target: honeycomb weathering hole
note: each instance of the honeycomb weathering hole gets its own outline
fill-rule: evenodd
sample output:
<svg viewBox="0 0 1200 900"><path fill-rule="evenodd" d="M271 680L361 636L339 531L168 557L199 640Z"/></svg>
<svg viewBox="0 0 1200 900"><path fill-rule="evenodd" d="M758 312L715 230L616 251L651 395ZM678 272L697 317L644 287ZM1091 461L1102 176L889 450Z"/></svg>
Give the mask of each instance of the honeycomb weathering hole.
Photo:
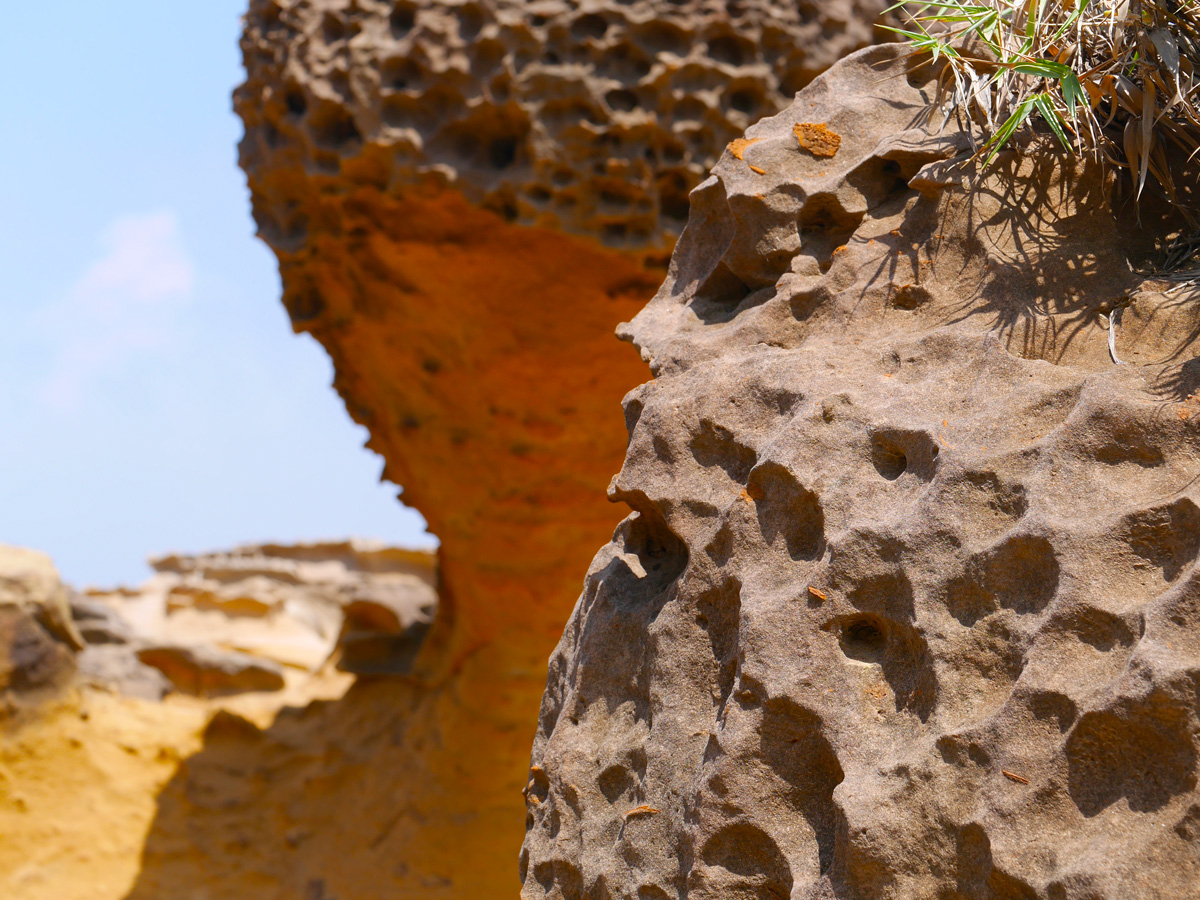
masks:
<svg viewBox="0 0 1200 900"><path fill-rule="evenodd" d="M711 649L715 668L716 687L720 705L724 705L732 692L736 677L738 641L740 626L741 604L741 584L737 579L727 578L723 583L697 598L697 623L707 634Z"/></svg>
<svg viewBox="0 0 1200 900"><path fill-rule="evenodd" d="M751 824L741 822L727 825L706 841L699 855L704 868L693 873L694 891L688 891L691 896L713 900L720 898L748 896L761 897L789 897L793 884L793 876L790 865L777 844L765 831Z"/></svg>
<svg viewBox="0 0 1200 900"><path fill-rule="evenodd" d="M824 723L821 715L784 697L775 697L764 704L759 736L762 757L776 775L789 785L788 802L812 828L814 846L809 846L807 866L802 863L804 853L791 856L794 872L806 871L811 876L828 871L834 860L838 816L833 799L834 789L844 780L845 775L836 753L824 733Z"/></svg>
<svg viewBox="0 0 1200 900"><path fill-rule="evenodd" d="M706 418L699 421L688 443L688 447L697 463L704 468L718 467L724 470L731 480L741 483L746 481L757 460L757 455L754 449L745 445L729 429Z"/></svg>
<svg viewBox="0 0 1200 900"><path fill-rule="evenodd" d="M814 560L821 556L825 547L825 517L819 499L815 493L806 489L785 466L768 460L752 470L748 479L747 493L756 498L755 506L758 522L764 541L773 546L781 535L788 555L793 561Z"/></svg>
<svg viewBox="0 0 1200 900"><path fill-rule="evenodd" d="M872 439L871 454L871 460L876 470L881 476L890 481L898 479L908 468L908 460L904 450L877 436Z"/></svg>
<svg viewBox="0 0 1200 900"><path fill-rule="evenodd" d="M390 26L393 33L397 38L408 34L415 25L416 17L416 8L406 3L401 3L396 6L390 16Z"/></svg>
<svg viewBox="0 0 1200 900"><path fill-rule="evenodd" d="M628 524L628 549L637 555L644 570L647 589L654 595L676 581L686 567L688 556L686 545L670 529L657 511L651 507L649 511L642 509Z"/></svg>
<svg viewBox="0 0 1200 900"><path fill-rule="evenodd" d="M1099 710L1085 714L1074 726L1067 742L1068 788L1072 800L1083 815L1091 818L1123 797L1134 812L1152 812L1162 808L1179 795L1195 789L1197 782L1197 750L1189 735L1187 713L1161 696L1152 696L1147 702L1129 701L1114 709Z"/></svg>
<svg viewBox="0 0 1200 900"><path fill-rule="evenodd" d="M863 662L878 662L882 660L887 646L886 626L878 619L872 616L858 616L845 623L841 628L840 644L846 656Z"/></svg>
<svg viewBox="0 0 1200 900"><path fill-rule="evenodd" d="M1131 549L1151 566L1161 569L1164 580L1169 583L1177 579L1184 569L1195 561L1200 552L1200 509L1189 499L1183 498L1163 507L1147 509L1130 516L1124 524L1123 536Z"/></svg>
<svg viewBox="0 0 1200 900"><path fill-rule="evenodd" d="M877 472L885 479L893 481L906 473L911 473L924 482L932 479L938 463L940 448L930 433L924 430L887 427L873 432L870 438L870 459Z"/></svg>

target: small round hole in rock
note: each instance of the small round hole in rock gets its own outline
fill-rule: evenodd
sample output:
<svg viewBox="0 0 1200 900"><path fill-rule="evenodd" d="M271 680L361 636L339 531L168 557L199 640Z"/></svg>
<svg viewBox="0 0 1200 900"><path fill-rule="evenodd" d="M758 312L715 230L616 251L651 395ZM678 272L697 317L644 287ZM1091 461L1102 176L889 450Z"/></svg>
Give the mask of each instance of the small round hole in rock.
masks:
<svg viewBox="0 0 1200 900"><path fill-rule="evenodd" d="M621 241L626 237L627 231L627 226L622 223L611 223L605 225L602 232L605 239L609 241Z"/></svg>
<svg viewBox="0 0 1200 900"><path fill-rule="evenodd" d="M902 168L898 162L894 160L887 160L881 168L881 180L885 182L891 182L889 193L897 193L906 191L908 188L908 180L904 177Z"/></svg>
<svg viewBox="0 0 1200 900"><path fill-rule="evenodd" d="M607 32L608 24L602 15L591 13L582 16L574 21L570 28L572 36L580 40L587 38L601 38Z"/></svg>
<svg viewBox="0 0 1200 900"><path fill-rule="evenodd" d="M668 173L660 177L656 186L659 194L659 205L663 215L669 218L681 221L686 221L689 214L690 202L689 192L690 188L687 177L684 173L677 171Z"/></svg>
<svg viewBox="0 0 1200 900"><path fill-rule="evenodd" d="M473 5L461 7L458 16L458 27L460 39L466 43L472 42L482 29L484 22L484 17L480 8Z"/></svg>
<svg viewBox="0 0 1200 900"><path fill-rule="evenodd" d="M416 8L406 3L401 3L396 6L390 16L390 24L393 34L398 37L406 35L415 26Z"/></svg>
<svg viewBox="0 0 1200 900"><path fill-rule="evenodd" d="M872 617L863 616L852 619L843 625L840 638L841 647L846 656L862 661L875 662L883 655L887 642L883 624Z"/></svg>
<svg viewBox="0 0 1200 900"><path fill-rule="evenodd" d="M391 32L397 37L402 37L412 31L416 21L416 7L408 4L397 4L389 18L391 25Z"/></svg>
<svg viewBox="0 0 1200 900"><path fill-rule="evenodd" d="M297 89L287 91L285 98L286 107L290 115L299 117L303 116L307 110L307 102L303 93Z"/></svg>
<svg viewBox="0 0 1200 900"><path fill-rule="evenodd" d="M518 140L513 137L495 138L490 144L488 150L489 161L493 168L500 169L508 168L515 162L518 150Z"/></svg>
<svg viewBox="0 0 1200 900"><path fill-rule="evenodd" d="M346 34L346 30L343 23L339 18L332 14L326 14L322 25L323 35L327 43L335 43L342 40Z"/></svg>
<svg viewBox="0 0 1200 900"><path fill-rule="evenodd" d="M872 442L871 453L872 463L880 475L888 480L896 480L908 469L908 459L903 450L880 437L875 437Z"/></svg>
<svg viewBox="0 0 1200 900"><path fill-rule="evenodd" d="M925 287L915 284L899 285L892 290L891 302L894 307L904 310L916 310L930 301L932 297Z"/></svg>
<svg viewBox="0 0 1200 900"><path fill-rule="evenodd" d="M746 61L748 56L753 57L753 48L748 42L733 35L723 35L708 40L708 54L711 59L735 66L743 65Z"/></svg>
<svg viewBox="0 0 1200 900"><path fill-rule="evenodd" d="M632 91L625 89L615 89L608 92L605 99L610 108L616 111L630 111L638 107L638 100L636 94Z"/></svg>
<svg viewBox="0 0 1200 900"><path fill-rule="evenodd" d="M743 90L731 92L729 99L730 106L737 111L749 114L754 112L757 108L759 103L759 98L754 92Z"/></svg>
<svg viewBox="0 0 1200 900"><path fill-rule="evenodd" d="M384 61L381 71L383 85L395 90L404 90L419 87L422 82L423 73L418 63L411 58L403 57L395 57Z"/></svg>

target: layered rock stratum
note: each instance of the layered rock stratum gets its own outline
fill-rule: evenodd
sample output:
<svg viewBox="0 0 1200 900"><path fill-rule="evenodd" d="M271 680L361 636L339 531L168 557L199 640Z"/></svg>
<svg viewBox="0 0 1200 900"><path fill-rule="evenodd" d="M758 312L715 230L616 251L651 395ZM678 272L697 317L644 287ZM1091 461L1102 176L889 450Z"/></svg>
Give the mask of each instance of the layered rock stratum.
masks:
<svg viewBox="0 0 1200 900"><path fill-rule="evenodd" d="M400 764L386 749L404 720L405 708L395 702L436 607L436 564L431 553L355 541L284 546L264 545L191 556L173 555L154 560L155 575L137 589L73 591L61 582L48 556L33 551L0 546L0 886L0 893L15 900L103 900L240 897L376 896L386 878L361 860L398 852L386 839Z"/></svg>
<svg viewBox="0 0 1200 900"><path fill-rule="evenodd" d="M103 677L104 657L93 657L114 645L133 645L139 654L170 660L163 666L181 674L175 688L198 694L241 690L236 684L193 689L188 682L205 677L188 658L218 660L213 651L223 653L226 664L209 667L214 680L238 670L237 660L253 658L263 665L302 676L310 675L330 664L350 674L407 674L437 609L437 571L434 554L364 541L247 545L232 550L192 555L168 555L150 560L156 575L135 590L89 590L85 599L75 601L76 614L100 619L103 610L125 623L123 637L102 634L81 661L83 671Z"/></svg>
<svg viewBox="0 0 1200 900"><path fill-rule="evenodd" d="M1200 314L1196 291L1136 274L1170 228L1152 204L1110 203L1111 178L1038 142L1008 150L983 174L971 169L966 135L931 119L935 69L894 46L861 51L814 81L785 112L750 127L691 196L691 214L659 294L620 334L637 345L656 377L625 398L629 449L609 494L634 510L598 555L551 665L527 788L528 818L521 868L526 898L921 900L1182 898L1200 896L1200 569L1199 388Z"/></svg>
<svg viewBox="0 0 1200 900"><path fill-rule="evenodd" d="M404 501L422 511L441 543L440 613L413 671L398 765L406 780L384 850L402 848L378 886L381 897L498 897L508 892L520 843L521 791L547 657L561 633L589 558L619 518L602 497L625 443L617 401L646 375L635 354L612 339L613 327L636 314L661 281L692 190L731 140L757 118L784 108L795 92L840 56L871 41L883 1L813 3L638 0L632 3L493 0L253 0L242 44L248 79L234 99L247 131L241 150L260 234L277 255L292 326L320 340L334 362L337 389L386 462L384 477L404 487Z"/></svg>

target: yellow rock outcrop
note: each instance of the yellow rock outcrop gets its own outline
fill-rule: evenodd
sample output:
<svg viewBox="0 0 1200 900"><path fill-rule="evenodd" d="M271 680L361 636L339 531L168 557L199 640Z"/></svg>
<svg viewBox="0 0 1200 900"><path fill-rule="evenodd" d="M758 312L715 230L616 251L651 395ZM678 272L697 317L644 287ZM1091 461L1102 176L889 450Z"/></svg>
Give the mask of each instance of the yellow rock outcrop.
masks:
<svg viewBox="0 0 1200 900"><path fill-rule="evenodd" d="M385 472L441 539L438 617L409 673L375 677L309 671L274 653L287 678L284 691L223 697L132 698L91 683L120 652L88 645L80 659L85 683L69 688L0 738L0 891L18 900L128 900L486 898L516 896L526 771L547 664L591 558L622 514L603 498L626 444L619 399L647 376L637 353L613 339L614 326L633 317L663 280L671 248L688 214L688 193L748 124L787 105L793 93L839 57L871 40L881 0L610 3L412 0L251 0L243 44L248 76L235 101L248 130L241 149L261 234L279 257L286 306L297 329L316 336L333 358L337 388L387 464ZM172 640L223 615L254 625L221 646L244 652L277 608L281 591L225 590L181 575ZM122 685L153 697L166 688L141 668ZM291 652L321 647L288 631Z"/></svg>

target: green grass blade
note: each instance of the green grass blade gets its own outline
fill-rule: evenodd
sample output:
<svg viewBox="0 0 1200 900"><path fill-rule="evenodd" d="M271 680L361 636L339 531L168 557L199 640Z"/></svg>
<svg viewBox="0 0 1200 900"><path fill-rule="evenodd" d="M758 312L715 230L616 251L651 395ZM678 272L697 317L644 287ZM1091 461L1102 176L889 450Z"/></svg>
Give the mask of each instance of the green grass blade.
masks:
<svg viewBox="0 0 1200 900"><path fill-rule="evenodd" d="M1061 81L1074 73L1070 67L1051 60L1040 59L1036 60L1019 62L1010 66L1011 71Z"/></svg>
<svg viewBox="0 0 1200 900"><path fill-rule="evenodd" d="M1015 132L1028 118L1034 107L1033 99L1029 98L1021 103L984 146L983 150L991 150L985 161L984 166L989 165Z"/></svg>
<svg viewBox="0 0 1200 900"><path fill-rule="evenodd" d="M1073 71L1061 79L1060 85L1065 103L1073 115L1076 107L1087 102L1086 95L1078 76Z"/></svg>
<svg viewBox="0 0 1200 900"><path fill-rule="evenodd" d="M982 13L991 11L992 7L985 5L975 5L958 2L934 2L934 1L915 3L911 0L905 0L905 2L898 3L887 11L904 6L919 5L922 11L927 8L942 8L964 13Z"/></svg>
<svg viewBox="0 0 1200 900"><path fill-rule="evenodd" d="M1066 134L1058 110L1054 107L1051 96L1043 92L1034 96L1031 99L1044 120L1048 123L1060 142L1067 151L1071 152L1071 146Z"/></svg>
<svg viewBox="0 0 1200 900"><path fill-rule="evenodd" d="M1060 27L1052 36L1049 43L1055 43L1075 25L1083 15L1090 3L1090 0L1081 0L1077 5L1075 9Z"/></svg>

